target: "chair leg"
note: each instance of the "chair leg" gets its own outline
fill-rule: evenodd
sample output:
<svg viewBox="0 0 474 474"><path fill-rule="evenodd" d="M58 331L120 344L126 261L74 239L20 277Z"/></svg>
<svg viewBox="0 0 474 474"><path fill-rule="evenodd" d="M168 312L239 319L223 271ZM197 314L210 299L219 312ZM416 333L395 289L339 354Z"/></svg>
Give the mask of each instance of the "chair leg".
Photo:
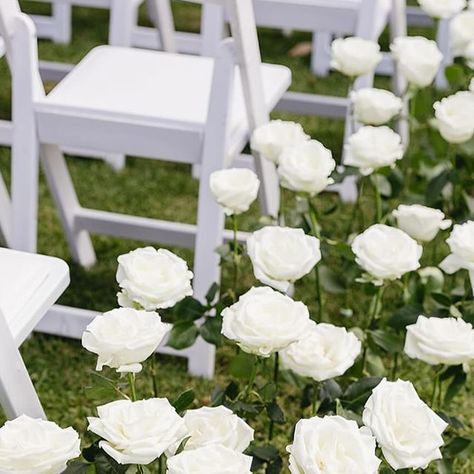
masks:
<svg viewBox="0 0 474 474"><path fill-rule="evenodd" d="M7 247L10 246L11 224L11 204L9 194L7 188L3 179L0 174L0 236L3 240Z"/></svg>
<svg viewBox="0 0 474 474"><path fill-rule="evenodd" d="M209 344L199 337L193 346L190 350L190 354L188 360L188 371L191 375L211 379L213 378L215 369L215 361L216 351L215 346Z"/></svg>
<svg viewBox="0 0 474 474"><path fill-rule="evenodd" d="M316 76L325 77L329 75L330 71L331 56L330 51L332 36L330 32L320 32L313 32L311 64L311 70Z"/></svg>
<svg viewBox="0 0 474 474"><path fill-rule="evenodd" d="M96 257L89 233L83 229L77 229L75 225L75 216L80 208L80 205L63 155L58 147L54 145L41 145L41 156L47 180L59 211L60 216L66 235L73 259L85 268L92 266L96 261Z"/></svg>
<svg viewBox="0 0 474 474"><path fill-rule="evenodd" d="M27 415L34 418L40 418L47 419L19 351L1 314L0 315L0 328L1 330L0 339L0 403L8 419L13 419L23 414Z"/></svg>

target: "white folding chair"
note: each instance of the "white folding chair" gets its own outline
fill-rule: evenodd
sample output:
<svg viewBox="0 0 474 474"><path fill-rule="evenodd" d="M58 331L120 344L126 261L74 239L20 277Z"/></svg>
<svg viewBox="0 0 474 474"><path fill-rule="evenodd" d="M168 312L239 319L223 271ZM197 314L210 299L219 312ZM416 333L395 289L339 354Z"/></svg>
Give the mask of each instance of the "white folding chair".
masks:
<svg viewBox="0 0 474 474"><path fill-rule="evenodd" d="M268 120L268 112L276 105L291 82L291 73L286 67L261 64L251 0L216 0L229 8L233 38L222 43L217 59L107 46L95 48L48 95L44 94L38 71L35 29L31 20L20 12L17 0L3 0L0 4L0 24L10 57L13 80L13 109L14 113L12 191L13 220L12 241L16 248L34 251L36 246L38 159L40 152L47 178L62 220L74 259L85 266L93 265L96 257L88 232L93 232L195 248L194 271L194 290L197 298L203 298L210 285L220 278L219 259L214 250L226 238L231 238L231 232L224 233L224 214L211 195L208 182L211 173L228 165L241 153L254 127ZM83 208L79 202L59 146L87 148L177 162L201 164L197 225L142 218ZM256 158L255 163L262 182L260 197L265 212L275 215L278 208L278 181L273 164ZM200 365L192 370L208 376L214 372L214 349L202 343L198 348Z"/></svg>
<svg viewBox="0 0 474 474"><path fill-rule="evenodd" d="M24 414L37 418L45 418L45 415L18 348L35 328L45 314L67 287L69 283L69 269L65 262L57 258L31 254L0 248L0 403L8 419L12 419Z"/></svg>

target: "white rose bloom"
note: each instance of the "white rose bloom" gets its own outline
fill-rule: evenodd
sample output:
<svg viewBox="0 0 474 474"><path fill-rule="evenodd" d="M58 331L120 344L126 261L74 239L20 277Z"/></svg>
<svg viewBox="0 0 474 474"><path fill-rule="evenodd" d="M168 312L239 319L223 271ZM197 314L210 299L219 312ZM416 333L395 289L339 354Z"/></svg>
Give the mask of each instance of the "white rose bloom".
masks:
<svg viewBox="0 0 474 474"><path fill-rule="evenodd" d="M316 417L301 420L296 424L293 442L287 449L290 454L290 463L289 467L291 474L376 474L381 461L375 454L376 442L369 429L365 427L359 428L355 421L345 419L339 416L326 416L322 418Z"/></svg>
<svg viewBox="0 0 474 474"><path fill-rule="evenodd" d="M474 330L472 325L459 318L438 318L434 317L428 318L420 314L415 324L407 326L407 331L404 350L407 355L411 358L421 360L431 365L445 364L446 365L459 365L474 359Z"/></svg>
<svg viewBox="0 0 474 474"><path fill-rule="evenodd" d="M246 450L254 438L254 430L242 419L235 414L229 409L223 406L216 407L204 407L187 411L183 418L190 437L187 441L184 450L194 449L209 445L221 445L235 451L242 452Z"/></svg>
<svg viewBox="0 0 474 474"><path fill-rule="evenodd" d="M466 6L466 0L418 0L418 3L425 13L434 18L441 19L448 19L462 11Z"/></svg>
<svg viewBox="0 0 474 474"><path fill-rule="evenodd" d="M333 158L330 150L326 148L319 142L315 140L310 140L291 147L285 148L282 152L279 159L278 173L280 177L282 186L293 191L300 192L306 192L313 196L324 190L328 185L333 184L334 180L329 177L336 167L336 163Z"/></svg>
<svg viewBox="0 0 474 474"><path fill-rule="evenodd" d="M448 425L420 399L411 382L399 380L395 382L390 382L384 379L373 391L365 406L363 417L364 424L372 430L388 463L396 470L405 468L422 469L426 468L431 461L443 458L439 448L443 445L443 439L441 435Z"/></svg>
<svg viewBox="0 0 474 474"><path fill-rule="evenodd" d="M450 143L458 144L470 140L474 134L474 94L469 91L460 91L451 96L442 99L434 104L436 123L440 133L444 139Z"/></svg>
<svg viewBox="0 0 474 474"><path fill-rule="evenodd" d="M363 88L352 92L350 96L353 106L355 119L359 122L364 124L377 126L385 124L401 112L403 105L403 101L393 93L387 90L372 88Z"/></svg>
<svg viewBox="0 0 474 474"><path fill-rule="evenodd" d="M289 297L267 287L254 287L239 298L238 302L227 308L222 313L223 322L222 327L222 335L235 342L246 352L255 354L264 357L269 357L272 353L282 350L292 343L302 338L310 328L312 324L307 307L301 302L296 302Z"/></svg>
<svg viewBox="0 0 474 474"><path fill-rule="evenodd" d="M309 377L317 381L324 381L342 375L353 365L361 350L361 342L353 333L349 332L343 327L337 327L330 324L320 323L322 324L313 324L311 329L307 332L303 338L296 342L291 344L280 352L283 369L290 369L297 374L304 377Z"/></svg>
<svg viewBox="0 0 474 474"><path fill-rule="evenodd" d="M376 127L370 126L363 126L356 133L349 137L347 144L345 146L346 157L344 163L346 165L353 166L360 169L361 174L368 175L380 168L388 166L394 166L397 160L403 159L404 151L400 135L395 132L387 126Z"/></svg>
<svg viewBox="0 0 474 474"><path fill-rule="evenodd" d="M251 474L252 457L243 454L220 445L212 445L190 450L186 450L175 456L168 459L167 464L167 474Z"/></svg>
<svg viewBox="0 0 474 474"><path fill-rule="evenodd" d="M263 157L278 164L279 156L285 147L299 144L310 139L309 135L305 133L301 124L289 121L274 120L257 128L253 133L251 139L251 146L252 150L258 153Z"/></svg>
<svg viewBox="0 0 474 474"><path fill-rule="evenodd" d="M423 242L428 242L434 239L440 230L447 230L452 224L451 220L445 219L445 215L442 211L421 205L402 205L392 212L393 216L396 218L398 227L416 240Z"/></svg>
<svg viewBox="0 0 474 474"><path fill-rule="evenodd" d="M146 465L160 457L163 453L182 441L186 437L187 433L184 421L176 412L167 399L162 397L138 401L120 400L106 404L97 408L99 417L88 417L88 430L103 438L99 443L99 447L120 464L135 464Z"/></svg>
<svg viewBox="0 0 474 474"><path fill-rule="evenodd" d="M445 273L452 274L462 269L468 270L470 276L472 288L474 289L474 221L469 221L460 225L458 224L454 225L453 230L447 241L452 253L441 262L439 266Z"/></svg>
<svg viewBox="0 0 474 474"><path fill-rule="evenodd" d="M253 269L256 279L265 284L282 291L286 292L292 283L309 273L321 259L320 242L316 237L306 235L302 229L272 226L267 226L253 233L247 240L247 251L253 265Z"/></svg>
<svg viewBox="0 0 474 474"><path fill-rule="evenodd" d="M162 249L156 250L152 247L140 248L118 257L118 266L116 279L123 291L118 294L119 306L131 306L138 305L148 311L163 308L170 308L185 297L193 294L191 283L194 274L189 270L185 261L168 250Z"/></svg>
<svg viewBox="0 0 474 474"><path fill-rule="evenodd" d="M101 371L104 365L117 369L117 372L140 372L142 368L141 363L151 356L171 329L172 325L163 323L159 315L155 312L140 311L130 308L120 308L105 313L96 317L87 327L82 337L82 345L89 351L98 355L96 370Z"/></svg>
<svg viewBox="0 0 474 474"><path fill-rule="evenodd" d="M444 283L444 276L442 271L438 267L434 267L430 266L431 267L425 267L418 270L418 273L420 277L421 281L423 285L430 285L430 288L432 288L432 291L442 291Z"/></svg>
<svg viewBox="0 0 474 474"><path fill-rule="evenodd" d="M35 419L23 415L12 421L7 421L0 431L0 473L5 474L60 474L66 469L68 461L81 455L79 437L76 431L71 427L64 429L52 422L39 419Z"/></svg>
<svg viewBox="0 0 474 474"><path fill-rule="evenodd" d="M260 182L256 174L251 169L238 168L221 170L212 173L210 177L210 187L211 191L219 205L223 207L224 211L227 215L240 214L248 210L250 206L257 198Z"/></svg>
<svg viewBox="0 0 474 474"><path fill-rule="evenodd" d="M332 58L331 65L333 68L350 77L356 77L368 74L373 73L376 67L383 57L380 51L380 46L375 42L356 37L349 37L347 38L339 38L333 41L331 49Z"/></svg>
<svg viewBox="0 0 474 474"><path fill-rule="evenodd" d="M465 11L460 13L453 18L450 23L450 38L452 51L455 56L464 56L466 50L470 42L474 40L474 9L469 11Z"/></svg>
<svg viewBox="0 0 474 474"><path fill-rule="evenodd" d="M375 224L367 229L356 237L352 244L352 250L356 257L356 262L367 272L371 275L376 278L376 283L380 284L385 280L392 280L401 278L405 273L416 270L420 267L420 259L422 255L423 249L417 242L402 230L382 224Z"/></svg>
<svg viewBox="0 0 474 474"><path fill-rule="evenodd" d="M400 37L396 38L391 46L392 53L398 65L400 72L409 83L418 87L426 87L432 83L438 71L442 61L443 56L438 47L436 42L420 36L414 36L412 37Z"/></svg>

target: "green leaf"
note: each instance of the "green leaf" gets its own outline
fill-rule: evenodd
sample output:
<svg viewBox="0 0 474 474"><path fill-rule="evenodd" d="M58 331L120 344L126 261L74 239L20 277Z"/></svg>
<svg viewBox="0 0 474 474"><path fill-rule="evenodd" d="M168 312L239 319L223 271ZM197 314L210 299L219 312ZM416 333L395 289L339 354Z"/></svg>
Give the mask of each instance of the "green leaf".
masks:
<svg viewBox="0 0 474 474"><path fill-rule="evenodd" d="M279 457L279 452L276 447L269 445L265 445L267 446L255 447L251 449L250 454L266 462L273 461Z"/></svg>
<svg viewBox="0 0 474 474"><path fill-rule="evenodd" d="M466 80L464 70L462 66L458 64L453 64L447 66L444 71L444 74L449 84L453 89L457 89L461 87L465 84Z"/></svg>
<svg viewBox="0 0 474 474"><path fill-rule="evenodd" d="M90 464L76 461L78 462L73 462L68 465L65 471L62 472L65 474L87 474L91 466Z"/></svg>
<svg viewBox="0 0 474 474"><path fill-rule="evenodd" d="M244 352L240 352L231 362L229 366L229 372L232 377L243 380L249 380L253 372L256 368L257 361L255 356Z"/></svg>
<svg viewBox="0 0 474 474"><path fill-rule="evenodd" d="M442 306L450 308L451 304L451 299L449 296L442 293L431 293L431 297L439 304Z"/></svg>
<svg viewBox="0 0 474 474"><path fill-rule="evenodd" d="M336 273L325 265L319 265L319 274L320 282L324 290L329 293L338 294L344 293L346 291L345 284L344 280Z"/></svg>
<svg viewBox="0 0 474 474"><path fill-rule="evenodd" d="M181 393L178 397L172 404L178 413L181 413L190 407L194 401L195 397L195 394L192 388Z"/></svg>
<svg viewBox="0 0 474 474"><path fill-rule="evenodd" d="M444 400L446 404L449 404L452 400L460 391L464 386L467 380L467 376L465 372L461 370L454 376L446 391Z"/></svg>
<svg viewBox="0 0 474 474"><path fill-rule="evenodd" d="M403 330L409 325L416 323L419 315L423 314L423 307L418 305L407 305L395 311L389 320L388 323L389 326L396 330Z"/></svg>
<svg viewBox="0 0 474 474"><path fill-rule="evenodd" d="M379 190L381 195L385 197L390 197L392 193L392 190L390 182L384 175L378 173L376 174L372 174L371 177L371 181L377 186Z"/></svg>
<svg viewBox="0 0 474 474"><path fill-rule="evenodd" d="M271 420L278 423L281 423L285 421L285 417L283 412L281 408L277 403L275 400L266 406L266 410L268 415L270 419Z"/></svg>
<svg viewBox="0 0 474 474"><path fill-rule="evenodd" d="M200 318L205 314L207 310L206 306L202 305L200 301L192 297L188 296L176 304L172 311L175 316L174 323L191 322L195 321Z"/></svg>
<svg viewBox="0 0 474 474"><path fill-rule="evenodd" d="M213 317L207 317L205 322L200 326L200 334L205 341L217 347L221 345L222 341L221 328L222 330L222 318L218 316Z"/></svg>
<svg viewBox="0 0 474 474"><path fill-rule="evenodd" d="M380 347L389 353L395 353L403 351L403 340L402 336L398 334L393 331L387 330L380 329L376 330L369 331L370 337L373 343Z"/></svg>
<svg viewBox="0 0 474 474"><path fill-rule="evenodd" d="M265 385L259 390L258 391L263 400L268 403L274 400L276 395L277 390L275 384L273 383L268 383Z"/></svg>
<svg viewBox="0 0 474 474"><path fill-rule="evenodd" d="M366 362L367 362L366 367L368 374L372 376L379 377L385 376L386 370L382 357L374 352L370 349L369 347L367 351Z"/></svg>
<svg viewBox="0 0 474 474"><path fill-rule="evenodd" d="M426 204L430 206L435 204L437 202L442 198L442 192L444 188L448 183L450 179L451 171L449 170L444 170L438 175L429 182L427 186L426 197Z"/></svg>
<svg viewBox="0 0 474 474"><path fill-rule="evenodd" d="M449 458L461 458L465 459L469 457L474 451L474 438L459 437L455 437L444 446L443 451L443 455Z"/></svg>
<svg viewBox="0 0 474 474"><path fill-rule="evenodd" d="M220 287L217 283L213 283L209 289L205 297L206 300L209 305L211 305L214 301L219 291Z"/></svg>
<svg viewBox="0 0 474 474"><path fill-rule="evenodd" d="M370 396L373 390L381 381L383 377L367 377L359 380L350 385L346 390L343 395L340 401L346 402L351 408L362 407Z"/></svg>
<svg viewBox="0 0 474 474"><path fill-rule="evenodd" d="M128 465L120 465L104 452L100 452L97 456L94 463L96 474L125 474L129 467Z"/></svg>
<svg viewBox="0 0 474 474"><path fill-rule="evenodd" d="M178 350L181 350L192 346L196 340L199 334L199 328L192 322L185 321L175 324L172 329L167 343L167 346L171 347Z"/></svg>

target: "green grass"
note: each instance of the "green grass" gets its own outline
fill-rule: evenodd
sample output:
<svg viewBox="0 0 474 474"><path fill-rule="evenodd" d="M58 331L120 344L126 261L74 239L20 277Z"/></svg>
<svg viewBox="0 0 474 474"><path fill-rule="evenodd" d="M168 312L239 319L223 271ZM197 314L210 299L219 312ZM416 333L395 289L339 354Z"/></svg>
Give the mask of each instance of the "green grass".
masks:
<svg viewBox="0 0 474 474"><path fill-rule="evenodd" d="M126 169L117 174L101 161L76 158L68 158L70 168L82 205L164 219L174 219L186 222L195 222L198 183L191 177L189 166L128 157ZM85 429L87 416L94 413L94 402L85 396L84 387L90 383L90 373L95 365L95 358L85 351L77 341L35 334L22 346L22 353L48 416L64 426L71 425L81 431ZM117 256L144 244L139 242L100 236L93 236L98 262L92 269L85 271L72 262L50 193L42 176L40 185L39 252L60 257L71 265L71 285L61 299L61 303L103 311L116 307L115 273ZM275 30L261 30L260 37L264 61L289 65L293 72L293 89L344 96L348 83L341 75L334 73L322 80L309 73L309 59L288 57L288 52L295 44L309 39L309 35L296 33L287 38ZM100 10L75 9L74 15L73 42L69 45L56 45L46 41L40 41L40 55L42 59L77 62L94 46L105 43L107 38L108 13ZM184 359L158 356L160 390L163 395L173 398L185 387L194 387L198 396L198 405L207 403L215 383L224 382L229 349L225 348L218 352L216 381L206 381L190 377L186 372ZM330 296L327 302L327 312L334 323L352 326L365 317L368 310L368 298L359 292L356 282L346 298ZM334 151L335 156L339 156L342 144L343 125L340 121L276 113L274 117L282 117L300 121L308 132ZM431 383L431 372L425 364L402 361L401 376L413 380L420 394L428 400ZM472 395L474 388L472 381L456 399L453 405L470 432L474 430L474 403ZM350 218L351 206L340 205L337 213L322 217L322 228L330 235L342 237ZM0 117L9 117L11 104L8 73L6 65L3 61L0 66ZM176 10L178 28L196 30L199 26L198 9L193 6L180 5ZM311 309L315 308L312 287L314 282L309 279L296 287L296 297L307 303ZM282 397L294 416L299 416L295 388L287 384ZM9 150L0 148L0 172L9 181ZM242 225L249 230L258 220L258 209L254 206ZM30 12L47 12L48 6L24 2L25 9ZM337 198L329 194L321 197L317 205L328 209ZM466 474L474 472L474 462L459 463L457 472ZM285 429L279 428L276 439L282 448L289 442ZM397 307L400 295L395 290L386 304L393 310ZM344 319L338 311L343 307L354 308L354 318ZM192 264L192 251L172 248L180 255ZM364 207L366 223L371 220L373 211L369 203ZM253 283L249 267L248 276L241 284L243 289ZM377 78L377 85L388 86L387 78ZM150 389L145 383L139 387L144 393ZM283 200L287 203L292 198L286 193ZM228 277L224 271L224 285Z"/></svg>

